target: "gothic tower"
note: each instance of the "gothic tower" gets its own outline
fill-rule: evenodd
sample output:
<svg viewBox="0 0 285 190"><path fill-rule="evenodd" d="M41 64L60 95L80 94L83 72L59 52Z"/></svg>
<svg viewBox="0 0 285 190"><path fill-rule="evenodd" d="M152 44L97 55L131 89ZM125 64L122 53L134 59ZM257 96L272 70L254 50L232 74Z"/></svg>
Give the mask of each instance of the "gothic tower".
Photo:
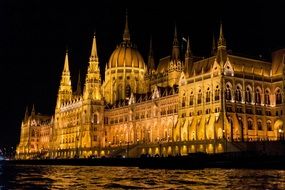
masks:
<svg viewBox="0 0 285 190"><path fill-rule="evenodd" d="M94 34L91 53L89 60L89 64L85 82L84 95L83 93L84 99L89 99L89 98L93 100L101 100L102 96L101 95L101 78L100 73L99 60L97 52L96 36Z"/></svg>
<svg viewBox="0 0 285 190"><path fill-rule="evenodd" d="M176 26L175 26L173 43L172 50L172 52L169 65L168 66L168 85L170 86L177 85L179 81L180 75L182 71L182 63L180 57L180 50Z"/></svg>
<svg viewBox="0 0 285 190"><path fill-rule="evenodd" d="M60 108L61 104L70 100L71 100L72 96L72 89L70 75L69 66L68 57L68 53L66 50L66 53L64 65L63 71L62 73L60 85L58 93L56 108Z"/></svg>

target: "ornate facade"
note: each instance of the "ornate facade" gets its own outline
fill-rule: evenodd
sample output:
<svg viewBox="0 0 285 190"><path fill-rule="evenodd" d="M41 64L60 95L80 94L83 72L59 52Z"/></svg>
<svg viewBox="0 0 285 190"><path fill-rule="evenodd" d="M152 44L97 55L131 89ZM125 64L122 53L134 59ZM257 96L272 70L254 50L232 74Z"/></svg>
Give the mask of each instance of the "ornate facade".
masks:
<svg viewBox="0 0 285 190"><path fill-rule="evenodd" d="M226 44L221 26L217 46L213 39L212 57L202 58L192 56L189 39L187 43L187 48L185 52L181 52L175 26L172 50L171 55L161 59L155 68L151 41L147 64L131 40L127 16L123 36L123 40L114 51L105 67L105 81L101 81L99 61L95 34L93 39L92 48L84 87L82 92L79 80L76 91L72 90L69 67L68 52L66 52L65 61L58 93L54 116L45 116L36 114L34 107L31 113L26 112L24 120L22 121L20 141L17 147L17 158L30 158L34 157L65 158L97 156L129 156L136 157L142 154L159 155L183 155L199 151L211 153L229 151L236 151L242 149L237 142L278 140L284 136L283 122L285 118L284 108L285 70L284 61L285 49L279 50L272 54L272 62L268 62L241 57L228 54Z"/></svg>

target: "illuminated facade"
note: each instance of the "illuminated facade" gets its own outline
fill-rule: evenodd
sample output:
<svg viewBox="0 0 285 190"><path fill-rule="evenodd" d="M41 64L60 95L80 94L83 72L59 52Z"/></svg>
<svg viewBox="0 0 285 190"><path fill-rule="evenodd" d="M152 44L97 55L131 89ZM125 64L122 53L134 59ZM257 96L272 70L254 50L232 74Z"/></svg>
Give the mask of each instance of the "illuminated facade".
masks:
<svg viewBox="0 0 285 190"><path fill-rule="evenodd" d="M273 53L272 62L268 62L240 57L228 54L221 25L217 48L213 39L212 57L206 58L194 57L191 52L189 38L187 42L187 50L181 53L176 28L175 29L171 56L161 58L156 68L154 61L151 42L147 65L135 45L131 41L127 18L122 42L113 52L105 68L105 81L101 81L99 62L97 51L96 37L93 38L92 48L84 87L82 92L79 79L76 92L72 90L67 51L58 94L54 116L43 116L35 113L34 107L30 115L27 111L21 127L20 143L17 148L17 158L47 157L54 158L67 158L97 156L116 156L120 155L135 157L142 154L159 155L183 155L194 152L206 152L210 153L241 150L240 142L248 141L277 140L284 136L283 122L285 118L284 109L284 82L285 64L284 60L285 50L280 50Z"/></svg>

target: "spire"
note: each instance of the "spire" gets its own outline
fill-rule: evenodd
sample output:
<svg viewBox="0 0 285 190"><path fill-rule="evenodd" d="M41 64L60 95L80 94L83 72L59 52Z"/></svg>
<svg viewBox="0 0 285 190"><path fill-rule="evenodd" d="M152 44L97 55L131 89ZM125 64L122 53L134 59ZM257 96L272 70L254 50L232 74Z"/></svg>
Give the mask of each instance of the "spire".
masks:
<svg viewBox="0 0 285 190"><path fill-rule="evenodd" d="M213 33L212 46L211 54L213 57L216 53L216 43L214 34Z"/></svg>
<svg viewBox="0 0 285 190"><path fill-rule="evenodd" d="M222 22L220 24L220 30L218 44L218 48L226 47L226 42L223 35L223 31Z"/></svg>
<svg viewBox="0 0 285 190"><path fill-rule="evenodd" d="M29 116L28 106L26 106L26 108L24 120L27 120Z"/></svg>
<svg viewBox="0 0 285 190"><path fill-rule="evenodd" d="M190 46L190 42L189 37L188 35L187 42L187 46L185 54L185 59L187 57L191 57L192 55L191 49Z"/></svg>
<svg viewBox="0 0 285 190"><path fill-rule="evenodd" d="M193 59L191 50L190 45L190 40L188 35L187 43L187 47L185 55L185 65L184 69L185 75L188 77L189 76L191 71L193 67Z"/></svg>
<svg viewBox="0 0 285 190"><path fill-rule="evenodd" d="M178 38L177 35L177 28L175 23L174 35L173 46L179 46Z"/></svg>
<svg viewBox="0 0 285 190"><path fill-rule="evenodd" d="M80 71L79 72L78 76L77 87L75 95L76 94L77 95L81 95L82 90L81 89L81 84Z"/></svg>
<svg viewBox="0 0 285 190"><path fill-rule="evenodd" d="M148 69L150 75L154 69L154 59L153 54L152 41L152 37L150 37L150 46L148 58Z"/></svg>
<svg viewBox="0 0 285 190"><path fill-rule="evenodd" d="M177 35L177 30L176 25L175 23L174 37L173 41L172 56L172 60L178 60L179 58L180 51L179 48L179 43Z"/></svg>
<svg viewBox="0 0 285 190"><path fill-rule="evenodd" d="M222 22L220 25L220 31L218 43L217 53L216 57L217 55L216 59L219 64L222 60L223 64L226 62L227 58L226 42L226 41L223 35L223 31ZM223 66L222 64L221 66Z"/></svg>
<svg viewBox="0 0 285 190"><path fill-rule="evenodd" d="M92 44L92 49L90 57L89 62L87 73L85 80L85 84L83 94L83 98L87 99L90 98L98 100L102 99L101 98L100 90L101 88L101 78L100 73L99 60L97 52L97 48L96 37L94 33L94 36ZM80 86L77 86L77 94L80 95L81 93L81 82L79 80L78 83Z"/></svg>
<svg viewBox="0 0 285 190"><path fill-rule="evenodd" d="M68 50L66 50L65 60L64 64L64 68L63 72L68 72L69 74L69 67L68 54Z"/></svg>
<svg viewBox="0 0 285 190"><path fill-rule="evenodd" d="M66 50L65 60L64 64L64 68L62 73L61 86L69 86L71 87L70 73L69 68L68 51L69 50Z"/></svg>
<svg viewBox="0 0 285 190"><path fill-rule="evenodd" d="M126 9L126 14L125 27L123 37L123 41L130 41L130 36L128 24L128 13Z"/></svg>
<svg viewBox="0 0 285 190"><path fill-rule="evenodd" d="M31 114L33 117L35 114L35 107L33 103Z"/></svg>
<svg viewBox="0 0 285 190"><path fill-rule="evenodd" d="M70 99L72 95L72 89L70 75L69 66L68 55L68 51L66 51L65 59L64 64L63 72L62 73L60 85L58 94L57 107L58 108L60 107L63 102L70 100Z"/></svg>
<svg viewBox="0 0 285 190"><path fill-rule="evenodd" d="M96 39L96 35L94 31L94 33L93 40L91 53L90 57L90 61L95 60L93 61L98 61L97 48Z"/></svg>

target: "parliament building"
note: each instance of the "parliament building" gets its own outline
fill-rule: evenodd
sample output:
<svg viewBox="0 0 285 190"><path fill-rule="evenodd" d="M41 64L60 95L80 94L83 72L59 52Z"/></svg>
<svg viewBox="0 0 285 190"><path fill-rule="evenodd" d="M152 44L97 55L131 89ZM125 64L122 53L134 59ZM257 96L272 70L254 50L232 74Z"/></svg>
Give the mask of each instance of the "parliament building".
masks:
<svg viewBox="0 0 285 190"><path fill-rule="evenodd" d="M152 41L150 40L148 59L144 60L136 46L132 41L128 25L127 15L122 41L112 53L105 67L105 76L103 82L100 73L100 63L97 51L96 35L94 35L84 87L81 89L80 76L76 91L72 89L71 74L69 68L68 52L66 52L62 74L57 96L55 111L53 116L37 114L34 107L31 112L27 109L21 125L20 141L16 150L16 158L20 159L41 158L59 158L115 157L119 156L128 157L138 157L143 154L154 156L185 155L197 152L216 153L243 150L242 142L273 141L284 139L284 128L283 123L285 119L284 99L285 79L285 49L278 50L272 53L272 62L236 56L228 53L226 43L221 24L218 40L213 39L213 45L210 57L197 57L192 54L189 39L186 50L182 53L175 26L172 47L169 47L171 54L155 63L153 53Z"/></svg>

